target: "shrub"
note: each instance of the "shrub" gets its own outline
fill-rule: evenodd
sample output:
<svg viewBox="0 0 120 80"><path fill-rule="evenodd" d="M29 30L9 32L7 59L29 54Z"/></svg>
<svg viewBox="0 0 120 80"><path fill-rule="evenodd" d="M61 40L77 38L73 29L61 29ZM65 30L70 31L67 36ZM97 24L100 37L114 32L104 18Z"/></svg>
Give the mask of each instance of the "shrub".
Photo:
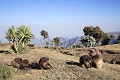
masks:
<svg viewBox="0 0 120 80"><path fill-rule="evenodd" d="M6 65L0 65L0 80L6 80L11 77L13 72L14 72L12 68L11 68Z"/></svg>
<svg viewBox="0 0 120 80"><path fill-rule="evenodd" d="M17 46L18 52L21 53L26 52L28 50L27 47L28 46L23 46L20 44L18 45Z"/></svg>

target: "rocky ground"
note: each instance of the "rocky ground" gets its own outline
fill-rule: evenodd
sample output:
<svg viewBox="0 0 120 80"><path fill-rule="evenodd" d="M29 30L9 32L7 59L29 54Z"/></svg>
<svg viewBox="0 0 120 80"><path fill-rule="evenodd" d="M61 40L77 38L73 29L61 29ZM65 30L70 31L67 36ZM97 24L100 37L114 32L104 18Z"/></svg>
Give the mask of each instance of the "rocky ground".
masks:
<svg viewBox="0 0 120 80"><path fill-rule="evenodd" d="M0 58L1 64L7 64L8 66L13 59L17 57L21 57L30 61L30 63L34 62L38 62L39 59L44 56L49 58L49 62L53 67L52 69L46 70L31 69L23 71L15 69L15 73L12 78L12 80L120 80L120 65L116 64L112 64L104 63L103 67L102 69L90 68L89 69L83 68L78 66L79 61L79 57L80 55L84 55L79 53L79 56L77 56L75 55L67 55L59 52L59 51L49 49L39 48L35 48L37 49L32 49L28 52L24 54L0 54ZM2 50L7 48L0 48ZM68 51L71 52L72 54L72 51Z"/></svg>

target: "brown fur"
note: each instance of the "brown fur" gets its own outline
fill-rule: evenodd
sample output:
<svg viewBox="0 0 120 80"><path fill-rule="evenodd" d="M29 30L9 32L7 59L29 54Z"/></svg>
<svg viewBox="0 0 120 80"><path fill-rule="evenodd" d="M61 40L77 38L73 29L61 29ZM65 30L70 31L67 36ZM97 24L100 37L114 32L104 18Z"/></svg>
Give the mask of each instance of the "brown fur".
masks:
<svg viewBox="0 0 120 80"><path fill-rule="evenodd" d="M39 69L50 69L52 67L48 62L49 58L45 57L44 57L40 58L40 59L38 63Z"/></svg>
<svg viewBox="0 0 120 80"><path fill-rule="evenodd" d="M80 64L81 67L85 66L87 68L91 68L92 66L92 60L91 56L87 55L82 55L84 56L81 56L79 60Z"/></svg>
<svg viewBox="0 0 120 80"><path fill-rule="evenodd" d="M22 58L16 58L11 62L11 66L15 67L13 68L18 68L19 70L20 66L21 62L22 64Z"/></svg>
<svg viewBox="0 0 120 80"><path fill-rule="evenodd" d="M15 68L23 70L23 69L27 69L28 67L29 61L26 59L22 60L22 58L16 58L11 62L11 66L13 66Z"/></svg>
<svg viewBox="0 0 120 80"><path fill-rule="evenodd" d="M23 70L28 69L28 67L29 61L26 59L24 59L21 64L20 63L19 69Z"/></svg>
<svg viewBox="0 0 120 80"><path fill-rule="evenodd" d="M100 69L102 68L103 64L103 59L102 54L99 52L100 51L94 48L92 48L89 53L89 54L92 58L92 66L97 68Z"/></svg>

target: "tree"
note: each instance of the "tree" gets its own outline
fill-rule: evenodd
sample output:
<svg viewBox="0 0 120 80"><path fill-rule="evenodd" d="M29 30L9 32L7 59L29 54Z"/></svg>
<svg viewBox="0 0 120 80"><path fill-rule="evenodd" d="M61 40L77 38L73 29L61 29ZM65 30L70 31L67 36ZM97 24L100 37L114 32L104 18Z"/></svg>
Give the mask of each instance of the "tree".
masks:
<svg viewBox="0 0 120 80"><path fill-rule="evenodd" d="M39 33L41 33L41 36L43 36L44 40L45 47L46 46L45 42L46 44L45 38L46 40L49 36L47 31L43 30Z"/></svg>
<svg viewBox="0 0 120 80"><path fill-rule="evenodd" d="M5 36L7 40L13 43L14 44L10 47L17 53L22 51L22 53L24 48L25 50L25 45L27 45L30 40L34 38L34 34L33 36L32 32L29 27L25 26L20 26L19 28L12 26L11 26L6 33L6 36ZM22 50L22 48L23 48L23 49Z"/></svg>
<svg viewBox="0 0 120 80"><path fill-rule="evenodd" d="M54 38L54 40L55 46L59 46L60 40L60 39L61 38L58 37Z"/></svg>
<svg viewBox="0 0 120 80"><path fill-rule="evenodd" d="M94 29L94 27L90 26L85 26L83 30L85 36L90 35L88 36L92 36Z"/></svg>
<svg viewBox="0 0 120 80"><path fill-rule="evenodd" d="M102 41L102 45L108 45L110 40L110 36L109 38L106 32L105 35L103 37Z"/></svg>
<svg viewBox="0 0 120 80"><path fill-rule="evenodd" d="M86 26L88 27L84 27L83 31L84 31L85 36L89 35L90 36L94 36L92 37L96 39L96 43L97 41L98 43L102 41L105 37L103 37L107 35L101 30L99 26L94 27L90 26Z"/></svg>
<svg viewBox="0 0 120 80"><path fill-rule="evenodd" d="M17 34L18 30L15 26L11 26L8 30L7 32L6 30L5 36L8 41L13 43L14 44L10 47L16 52L18 52L16 45L17 45L18 39L18 32Z"/></svg>
<svg viewBox="0 0 120 80"><path fill-rule="evenodd" d="M34 34L33 36L32 32L29 27L23 25L19 27L18 30L18 35L19 43L21 43L23 47L28 44L29 41L34 38Z"/></svg>

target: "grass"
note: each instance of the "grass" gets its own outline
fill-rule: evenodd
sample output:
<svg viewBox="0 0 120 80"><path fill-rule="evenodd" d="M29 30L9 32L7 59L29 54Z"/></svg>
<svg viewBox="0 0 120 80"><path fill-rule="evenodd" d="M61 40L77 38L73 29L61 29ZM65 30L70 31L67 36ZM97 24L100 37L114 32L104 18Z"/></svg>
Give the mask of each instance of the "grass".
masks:
<svg viewBox="0 0 120 80"><path fill-rule="evenodd" d="M15 76L11 78L13 79L11 80L80 80L78 79L83 80L119 80L120 78L120 65L116 64L110 64L106 63L104 64L102 69L98 70L100 69L92 68L88 69L77 66L75 63L79 63L79 57L85 54L89 54L88 53L89 48L78 48L66 50L67 49L62 49L59 51L53 49L39 48L34 48L36 49L31 49L27 52L24 54L0 54L0 58L1 64L10 64L10 63L14 58L19 57L23 58L24 59L28 59L30 63L34 62L38 62L38 60L42 57L47 57L49 58L49 62L53 67L52 69L48 70L37 70L33 69L26 71L15 71L16 74L13 74L9 72L9 69L4 69L2 66L2 70L6 70L5 71L1 71L3 76L0 80L5 80L12 76ZM120 45L108 45L110 46L106 46L96 47L96 48L103 51L103 58L109 58L111 59L117 57L119 61L120 59L120 52L119 54ZM1 50L8 50L9 48L4 47L0 47ZM71 63L72 61L72 64L68 64L66 63ZM6 79L4 79L4 76L6 76ZM9 68L11 67L7 66L5 66ZM12 71L11 68L10 71ZM4 66L6 65L1 65ZM6 73L3 73L4 72ZM4 74L6 75L3 75Z"/></svg>
<svg viewBox="0 0 120 80"><path fill-rule="evenodd" d="M13 69L6 65L0 65L0 80L7 80L7 79L12 77L12 73L14 72Z"/></svg>

